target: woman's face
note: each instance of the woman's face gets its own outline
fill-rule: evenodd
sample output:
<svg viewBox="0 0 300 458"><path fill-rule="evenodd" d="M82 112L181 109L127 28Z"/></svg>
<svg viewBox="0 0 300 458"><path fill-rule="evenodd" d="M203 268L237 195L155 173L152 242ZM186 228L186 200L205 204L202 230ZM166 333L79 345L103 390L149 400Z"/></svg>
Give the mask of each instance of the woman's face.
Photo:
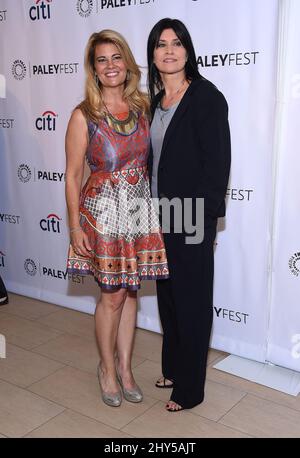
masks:
<svg viewBox="0 0 300 458"><path fill-rule="evenodd" d="M116 87L124 84L126 79L127 69L125 63L121 54L115 44L109 43L104 43L102 44L98 44L95 49L95 56L94 67L100 81L103 87Z"/></svg>
<svg viewBox="0 0 300 458"><path fill-rule="evenodd" d="M173 29L165 29L162 33L158 42L157 46L154 51L154 62L159 72L169 74L177 73L183 71L186 63L187 57L187 53L181 42L175 33Z"/></svg>

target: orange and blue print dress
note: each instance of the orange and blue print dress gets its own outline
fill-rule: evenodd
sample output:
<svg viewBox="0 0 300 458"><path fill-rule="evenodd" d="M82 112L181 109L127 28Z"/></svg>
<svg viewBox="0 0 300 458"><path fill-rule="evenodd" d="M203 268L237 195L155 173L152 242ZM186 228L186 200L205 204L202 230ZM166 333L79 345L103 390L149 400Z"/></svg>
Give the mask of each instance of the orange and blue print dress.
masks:
<svg viewBox="0 0 300 458"><path fill-rule="evenodd" d="M141 280L167 279L169 275L165 249L158 216L151 199L147 167L150 139L148 118L130 112L128 118L117 124L108 116L101 118L98 124L88 122L89 140L86 157L91 173L81 192L80 199L80 225L87 235L92 248L91 257L87 258L76 254L70 244L67 267L67 273L84 275L93 274L100 287L106 289L126 288L130 290L140 289Z"/></svg>

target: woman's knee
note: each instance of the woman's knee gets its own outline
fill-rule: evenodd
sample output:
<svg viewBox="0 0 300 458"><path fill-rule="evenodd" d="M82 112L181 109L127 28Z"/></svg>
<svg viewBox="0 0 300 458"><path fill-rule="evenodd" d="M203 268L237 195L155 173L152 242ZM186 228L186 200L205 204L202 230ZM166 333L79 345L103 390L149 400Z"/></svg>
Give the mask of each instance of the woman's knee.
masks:
<svg viewBox="0 0 300 458"><path fill-rule="evenodd" d="M117 311L121 308L122 308L126 299L127 293L126 289L122 288L118 290L113 292L102 292L100 304L102 304L107 308L109 308L112 312Z"/></svg>

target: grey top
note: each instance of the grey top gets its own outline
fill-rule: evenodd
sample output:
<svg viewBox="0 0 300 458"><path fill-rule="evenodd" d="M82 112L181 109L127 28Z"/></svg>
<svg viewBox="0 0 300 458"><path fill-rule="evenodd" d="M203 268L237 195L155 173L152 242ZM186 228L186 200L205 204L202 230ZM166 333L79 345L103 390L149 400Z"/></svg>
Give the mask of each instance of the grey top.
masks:
<svg viewBox="0 0 300 458"><path fill-rule="evenodd" d="M175 112L179 104L178 102L167 109L163 109L160 104L157 106L151 126L150 132L153 154L152 177L152 184L151 189L152 193L152 197L158 198L157 178L158 172L158 167L160 159L163 142L166 131Z"/></svg>

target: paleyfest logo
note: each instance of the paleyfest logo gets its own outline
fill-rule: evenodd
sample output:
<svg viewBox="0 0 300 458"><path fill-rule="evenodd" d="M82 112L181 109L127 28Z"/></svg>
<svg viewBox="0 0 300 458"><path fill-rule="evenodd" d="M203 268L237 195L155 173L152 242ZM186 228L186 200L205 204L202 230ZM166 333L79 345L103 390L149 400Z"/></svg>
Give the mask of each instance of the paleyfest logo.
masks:
<svg viewBox="0 0 300 458"><path fill-rule="evenodd" d="M21 164L18 168L18 177L21 182L26 183L31 179L32 174L31 170L29 166L25 164Z"/></svg>
<svg viewBox="0 0 300 458"><path fill-rule="evenodd" d="M89 17L93 10L93 0L77 0L76 8L80 16L87 18L85 17Z"/></svg>
<svg viewBox="0 0 300 458"><path fill-rule="evenodd" d="M59 75L74 75L78 73L79 63L77 62L66 63L60 62L61 63L39 64L28 64L30 78L44 76L51 76L55 77ZM27 68L25 64L22 60L18 59L13 62L12 67L12 73L15 79L19 80L23 80L27 73Z"/></svg>
<svg viewBox="0 0 300 458"><path fill-rule="evenodd" d="M297 278L300 274L300 252L296 252L289 260L289 267L293 275L297 276Z"/></svg>
<svg viewBox="0 0 300 458"><path fill-rule="evenodd" d="M69 274L66 270L63 270L48 266L44 266L39 263L38 264L33 260L31 258L27 258L24 263L24 268L26 272L29 276L34 277L38 272L40 276L47 277L56 280L60 280L69 281L75 284L84 284L84 276L80 275Z"/></svg>
<svg viewBox="0 0 300 458"><path fill-rule="evenodd" d="M259 51L248 51L246 52L231 53L221 54L216 54L210 55L198 56L197 60L197 64L202 67L223 67L254 65L257 63Z"/></svg>
<svg viewBox="0 0 300 458"><path fill-rule="evenodd" d="M90 16L94 8L98 14L100 10L124 7L139 6L143 6L155 3L155 0L77 0L76 7L78 14L82 17L86 18Z"/></svg>
<svg viewBox="0 0 300 458"><path fill-rule="evenodd" d="M224 319L238 323L245 324L246 326L249 316L249 314L239 311L232 310L214 306L214 311L218 319L219 318Z"/></svg>
<svg viewBox="0 0 300 458"><path fill-rule="evenodd" d="M31 169L27 164L21 164L18 168L17 172L18 178L22 183L26 183L30 181L32 177L36 181L50 182L57 183L64 183L65 179L65 173L61 171L61 172L57 171L41 170L35 168Z"/></svg>
<svg viewBox="0 0 300 458"><path fill-rule="evenodd" d="M27 274L31 276L35 276L37 272L37 268L36 263L31 259L29 258L25 260L24 264L24 268Z"/></svg>
<svg viewBox="0 0 300 458"><path fill-rule="evenodd" d="M12 73L15 79L19 80L23 80L25 78L27 70L25 63L22 60L18 59L14 61L12 67Z"/></svg>
<svg viewBox="0 0 300 458"><path fill-rule="evenodd" d="M101 9L110 8L116 8L130 6L140 6L149 4L153 4L156 0L99 0L100 5Z"/></svg>

